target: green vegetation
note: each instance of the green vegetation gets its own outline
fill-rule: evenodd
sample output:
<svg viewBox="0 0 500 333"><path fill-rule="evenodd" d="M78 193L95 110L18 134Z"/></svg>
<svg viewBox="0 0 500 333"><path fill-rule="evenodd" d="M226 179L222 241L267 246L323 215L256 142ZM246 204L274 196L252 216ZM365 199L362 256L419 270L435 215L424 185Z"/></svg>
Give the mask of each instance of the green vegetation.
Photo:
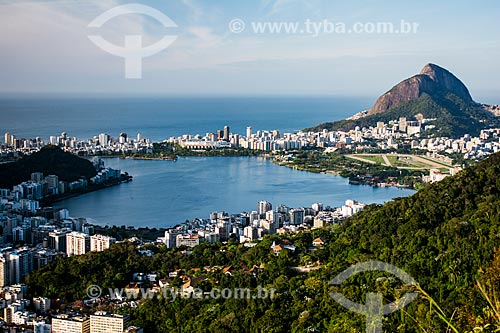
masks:
<svg viewBox="0 0 500 333"><path fill-rule="evenodd" d="M375 164L385 165L386 164L384 159L383 159L382 155L378 154L360 154L358 155L346 155L346 157L358 157L364 160L367 160Z"/></svg>
<svg viewBox="0 0 500 333"><path fill-rule="evenodd" d="M455 95L449 93L447 94L436 93L434 96L424 93L418 99L407 102L381 113L372 115L356 120L343 120L335 122L324 123L304 131L319 131L324 129L331 130L351 130L358 126L363 127L376 126L376 122L383 122L388 123L392 120L397 120L401 117L405 117L410 120L419 113L423 114L425 118L430 119L436 118L436 120L429 123L429 125L435 125L436 128L426 133L430 135L437 134L440 136L459 137L468 134L475 136L479 134L480 130L487 127L498 126L499 122L498 117L483 110L481 106L477 105L471 105Z"/></svg>
<svg viewBox="0 0 500 333"><path fill-rule="evenodd" d="M213 149L199 150L195 150L184 148L176 144L175 148L175 152L180 156L259 156L264 153L261 151L250 149L238 147L239 148L223 148Z"/></svg>
<svg viewBox="0 0 500 333"><path fill-rule="evenodd" d="M124 154L124 156L129 157L135 158L150 159L160 159L173 160L177 159L177 156L172 148L172 145L165 143L153 143L152 153L145 153L139 152L132 154Z"/></svg>
<svg viewBox="0 0 500 333"><path fill-rule="evenodd" d="M196 150L181 147L180 145L175 145L171 143L162 142L153 144L153 153L145 153L139 152L132 154L125 154L121 156L142 159L157 159L176 160L180 156L252 156L260 156L262 152L255 150L243 148L224 148Z"/></svg>
<svg viewBox="0 0 500 333"><path fill-rule="evenodd" d="M395 167L398 168L406 168L410 167L411 168L428 169L428 165L424 163L416 161L411 158L405 158L397 156L393 156L389 155L387 158L390 164Z"/></svg>
<svg viewBox="0 0 500 333"><path fill-rule="evenodd" d="M338 291L355 302L363 303L366 292L383 293L385 303L392 301L414 286L407 286L383 273L372 272L355 275L338 287L329 286L328 282L351 265L369 260L381 260L403 269L420 284L415 288L422 296L401 311L383 318L384 331L391 332L494 332L500 330L500 251L500 207L500 153L439 183L427 186L411 197L397 199L384 205L371 205L339 226L284 236L267 236L254 249L240 246L231 241L227 244L201 244L190 254L183 252L183 248L168 250L160 247L152 257L140 255L136 246L130 243L117 244L105 252L58 260L30 275L28 281L32 294L72 300L83 298L87 285L98 284L105 288L111 287L120 288L129 282L133 272L157 272L162 278L175 269L182 269L190 276L205 276L202 288L254 288L261 286L276 289L276 297L272 299L189 299L165 300L160 297L145 301L136 309L121 309L132 313L134 323L151 332L364 332L365 318L346 310L332 300L328 293ZM294 253L284 250L276 257L271 249L272 241L293 243L298 248ZM321 265L321 269L299 274L292 267L308 264ZM234 268L229 276L221 271L204 272L203 267L216 265ZM327 243L315 251L309 250L312 240L321 236ZM247 272L254 266L264 267L254 275ZM173 285L181 285L178 279Z"/></svg>
<svg viewBox="0 0 500 333"><path fill-rule="evenodd" d="M78 157L70 153L62 151L59 147L48 145L43 148L38 152L24 157L16 162L0 164L0 187L5 188L9 188L22 182L29 180L32 172L41 172L45 175L57 175L60 180L69 182L74 181L82 177L89 178L95 176L97 173L94 167L90 161Z"/></svg>
<svg viewBox="0 0 500 333"><path fill-rule="evenodd" d="M400 170L395 167L386 166L382 156L370 155L374 157L366 159L374 163L365 162L361 160L347 157L341 153L334 153L326 154L315 151L297 151L293 153L293 157L281 156L275 157L275 162L281 165L300 170L319 173L333 173L349 179L352 184L358 184L375 185L379 183L398 184L402 186L414 187L421 182L421 171L415 170ZM379 160L381 164L378 164Z"/></svg>
<svg viewBox="0 0 500 333"><path fill-rule="evenodd" d="M347 157L363 161L367 161L375 164L384 165L389 165L396 168L401 169L411 169L428 170L436 168L443 168L446 173L451 166L439 161L425 157L420 155L398 154L351 154L345 156ZM383 158L387 158L387 161Z"/></svg>
<svg viewBox="0 0 500 333"><path fill-rule="evenodd" d="M164 236L166 229L160 228L161 229L153 228L135 228L130 226L128 227L124 225L120 226L104 226L94 225L95 233L112 237L119 241L135 237L139 239L153 240Z"/></svg>

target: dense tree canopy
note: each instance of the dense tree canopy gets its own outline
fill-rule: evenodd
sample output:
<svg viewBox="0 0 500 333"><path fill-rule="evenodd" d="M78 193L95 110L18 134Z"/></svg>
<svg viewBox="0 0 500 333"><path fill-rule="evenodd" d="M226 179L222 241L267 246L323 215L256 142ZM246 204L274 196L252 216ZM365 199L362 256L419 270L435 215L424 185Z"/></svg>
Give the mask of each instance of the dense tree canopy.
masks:
<svg viewBox="0 0 500 333"><path fill-rule="evenodd" d="M31 178L31 173L38 172L42 172L45 176L50 175L57 175L61 181L74 181L82 177L90 178L96 175L97 173L92 163L88 160L79 157L71 153L62 151L59 147L48 145L41 149L40 151L24 157L15 162L0 164L0 188L9 188Z"/></svg>
<svg viewBox="0 0 500 333"><path fill-rule="evenodd" d="M436 184L429 185L411 197L397 199L382 206L373 205L338 226L303 232L295 235L267 236L255 247L249 248L233 244L203 244L193 249L191 255L181 249L161 249L152 257L141 255L132 243L117 244L107 251L57 261L32 274L28 279L32 294L75 300L82 297L88 284L98 284L105 287L126 285L135 271L157 272L162 278L175 269L182 269L194 277L205 273L205 289L247 287L253 290L259 286L276 289L275 299L179 299L174 301L157 298L147 301L136 310L132 310L133 322L153 332L364 332L365 318L341 307L328 294L333 291L339 291L352 300L364 304L366 292L377 292L382 294L386 303L396 299L410 288L386 273L372 272L353 276L340 286L330 286L329 281L351 265L369 260L378 260L398 266L413 277L432 299L420 297L404 310L385 317L383 324L386 332L446 332L447 325L428 302L433 301L439 304L445 317L462 332L469 332L475 327L488 327L492 331L498 327L499 318L495 316L499 296L500 254L494 255L500 244L500 155L497 154L473 167L465 170ZM284 250L276 256L270 248L274 241L278 244L295 244L295 252ZM230 275L219 271L204 273L203 266L233 267ZM300 274L294 267L320 264L320 269ZM311 244L317 236L325 240L325 245L313 250ZM249 269L255 266L262 267L257 274L248 274Z"/></svg>

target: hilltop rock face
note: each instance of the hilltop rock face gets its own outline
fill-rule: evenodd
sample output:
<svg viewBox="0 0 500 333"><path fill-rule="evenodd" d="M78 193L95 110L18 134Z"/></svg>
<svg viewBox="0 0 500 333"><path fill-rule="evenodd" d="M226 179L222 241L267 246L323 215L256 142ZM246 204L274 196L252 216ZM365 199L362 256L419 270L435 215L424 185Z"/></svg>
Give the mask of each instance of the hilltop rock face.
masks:
<svg viewBox="0 0 500 333"><path fill-rule="evenodd" d="M375 127L378 122L388 123L392 120L402 118L413 119L417 114L421 114L427 119L432 119L430 128L422 127L421 137L436 136L459 138L466 134L478 136L482 129L500 127L500 108L481 105L475 102L464 84L450 72L434 64L427 64L420 73L401 82L379 98L370 110L344 120L324 123L304 131L319 131L325 129L329 131L350 131L357 127L364 128Z"/></svg>
<svg viewBox="0 0 500 333"><path fill-rule="evenodd" d="M461 98L467 102L474 103L474 102L467 88L457 77L447 70L434 64L427 64L420 72L421 75L426 75L432 79L437 85L439 89L443 89L452 93L456 95Z"/></svg>
<svg viewBox="0 0 500 333"><path fill-rule="evenodd" d="M469 104L474 102L466 86L455 76L447 70L434 64L426 64L419 74L412 77L401 82L379 98L371 109L369 110L368 115L381 113L398 106L403 103L418 99L424 92L432 96L436 94L451 93L459 97Z"/></svg>

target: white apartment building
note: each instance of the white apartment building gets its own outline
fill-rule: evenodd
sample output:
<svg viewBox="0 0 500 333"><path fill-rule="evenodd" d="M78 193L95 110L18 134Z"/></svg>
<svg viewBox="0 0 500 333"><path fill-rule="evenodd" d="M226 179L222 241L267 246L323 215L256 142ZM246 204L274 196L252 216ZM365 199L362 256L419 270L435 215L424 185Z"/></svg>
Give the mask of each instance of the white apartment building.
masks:
<svg viewBox="0 0 500 333"><path fill-rule="evenodd" d="M90 319L86 317L70 317L66 315L61 315L52 319L52 333L90 333Z"/></svg>
<svg viewBox="0 0 500 333"><path fill-rule="evenodd" d="M105 312L96 312L95 314L90 316L90 333L123 333L126 329L126 324L130 318L128 315L108 314Z"/></svg>
<svg viewBox="0 0 500 333"><path fill-rule="evenodd" d="M79 255L85 254L85 253L89 252L90 248L90 236L86 234L78 232L71 232L66 235L66 252L68 256Z"/></svg>
<svg viewBox="0 0 500 333"><path fill-rule="evenodd" d="M43 297L35 297L37 298L33 298L33 303L34 305L36 310L44 313L49 311L51 307L51 301L49 298Z"/></svg>
<svg viewBox="0 0 500 333"><path fill-rule="evenodd" d="M179 247L184 245L188 247L194 247L198 245L199 245L200 241L199 236L195 235L177 235L176 240L176 245Z"/></svg>
<svg viewBox="0 0 500 333"><path fill-rule="evenodd" d="M94 235L90 237L90 251L101 252L109 248L112 244L116 243L116 239L114 238L102 235Z"/></svg>
<svg viewBox="0 0 500 333"><path fill-rule="evenodd" d="M364 204L359 203L353 200L346 200L345 205L341 207L341 212L343 217L348 217L353 215L362 210L363 210L366 205Z"/></svg>

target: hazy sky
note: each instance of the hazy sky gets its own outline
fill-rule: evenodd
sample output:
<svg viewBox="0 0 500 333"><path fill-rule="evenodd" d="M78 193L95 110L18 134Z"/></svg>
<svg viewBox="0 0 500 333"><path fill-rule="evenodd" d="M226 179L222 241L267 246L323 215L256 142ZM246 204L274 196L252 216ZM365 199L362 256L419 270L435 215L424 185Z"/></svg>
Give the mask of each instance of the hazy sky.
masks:
<svg viewBox="0 0 500 333"><path fill-rule="evenodd" d="M188 0L134 1L158 9L176 23L177 28L166 28L154 19L138 14L129 14L114 18L99 28L87 27L92 20L107 10L131 1L16 1L0 0L0 93L17 92L40 92L82 94L245 95L270 95L274 94L376 96L386 91L402 79L417 73L429 61L447 68L464 81L475 98L500 103L500 78L500 28L498 21L500 2L495 0L477 2L454 0L385 1L355 0L351 1L317 0ZM126 35L142 35L144 46L155 43L166 35L179 36L171 46L159 53L143 60L142 80L124 79L124 60L101 50L89 40L88 35L101 35L111 43L122 46ZM371 33L342 33L342 27L352 28L355 23L362 23L363 27L380 22L392 22L397 29L402 21L419 24L416 33L405 34ZM256 33L252 28L259 23L298 23L297 33ZM245 31L233 34L228 25L234 18L245 22ZM306 21L320 28L319 33L306 32ZM337 32L329 33L324 22L336 24Z"/></svg>

